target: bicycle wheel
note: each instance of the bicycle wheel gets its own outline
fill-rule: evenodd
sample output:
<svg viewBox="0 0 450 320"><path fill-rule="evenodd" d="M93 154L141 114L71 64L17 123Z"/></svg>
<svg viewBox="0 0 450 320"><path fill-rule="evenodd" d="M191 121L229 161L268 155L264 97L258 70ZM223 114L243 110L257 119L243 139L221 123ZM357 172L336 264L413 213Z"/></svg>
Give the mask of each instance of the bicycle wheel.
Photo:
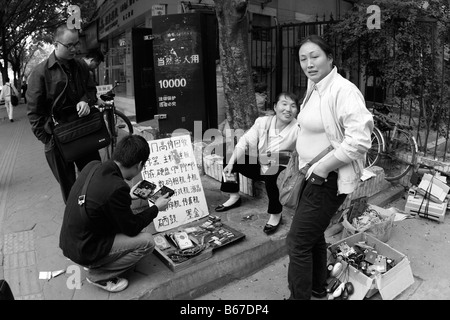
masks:
<svg viewBox="0 0 450 320"><path fill-rule="evenodd" d="M413 137L408 132L401 129L397 129L395 136L387 141L386 151L382 153L378 163L378 165L384 169L385 175L385 179L388 181L398 180L407 174L410 169L414 166L416 158L416 144Z"/></svg>
<svg viewBox="0 0 450 320"><path fill-rule="evenodd" d="M366 167L371 167L375 165L378 163L384 148L384 140L382 134L379 130L379 129L375 127L373 131L371 136L371 140L372 144L370 149L368 151L366 157Z"/></svg>
<svg viewBox="0 0 450 320"><path fill-rule="evenodd" d="M121 111L114 110L114 115L107 111L105 111L105 119L108 129L110 133L111 143L106 147L100 150L100 153L102 161L105 161L111 158L118 141L124 136L133 134L133 127L130 121Z"/></svg>

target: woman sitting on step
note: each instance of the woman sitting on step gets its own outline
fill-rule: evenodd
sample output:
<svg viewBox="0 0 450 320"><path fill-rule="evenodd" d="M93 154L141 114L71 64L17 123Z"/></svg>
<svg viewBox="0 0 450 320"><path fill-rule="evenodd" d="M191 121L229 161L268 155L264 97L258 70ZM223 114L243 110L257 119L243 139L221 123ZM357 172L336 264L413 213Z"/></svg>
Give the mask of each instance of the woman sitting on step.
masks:
<svg viewBox="0 0 450 320"><path fill-rule="evenodd" d="M269 200L268 209L269 219L263 230L267 235L276 231L281 221L283 207L279 201L279 191L276 182L279 174L287 164L290 152L294 151L299 128L296 121L298 110L298 99L295 94L284 92L277 96L274 108L275 116L265 116L257 118L253 126L241 137L233 151L231 157L225 156L223 174L227 181L222 178L220 191L231 194L229 199L215 209L218 213L240 206L241 202L239 191L239 181L237 173L256 181L264 181Z"/></svg>

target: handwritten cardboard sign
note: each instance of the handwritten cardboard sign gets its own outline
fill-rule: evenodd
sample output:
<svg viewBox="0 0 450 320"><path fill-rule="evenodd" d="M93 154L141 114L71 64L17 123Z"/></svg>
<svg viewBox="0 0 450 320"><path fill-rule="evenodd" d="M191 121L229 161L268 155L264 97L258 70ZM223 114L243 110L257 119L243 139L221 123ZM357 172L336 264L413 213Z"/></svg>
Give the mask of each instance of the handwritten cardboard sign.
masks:
<svg viewBox="0 0 450 320"><path fill-rule="evenodd" d="M151 182L157 185L156 191L164 185L174 190L175 194L172 196L167 209L159 212L158 216L153 220L156 231L160 232L181 226L209 215L207 204L192 146L190 136L187 135L148 141L150 149L150 156L142 171L142 178ZM150 201L149 205L154 205Z"/></svg>

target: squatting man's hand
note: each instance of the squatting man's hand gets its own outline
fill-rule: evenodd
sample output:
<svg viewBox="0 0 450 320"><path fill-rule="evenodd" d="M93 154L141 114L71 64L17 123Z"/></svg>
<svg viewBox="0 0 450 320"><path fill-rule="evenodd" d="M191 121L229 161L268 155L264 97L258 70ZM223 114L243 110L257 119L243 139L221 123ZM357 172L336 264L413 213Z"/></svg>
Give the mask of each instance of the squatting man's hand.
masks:
<svg viewBox="0 0 450 320"><path fill-rule="evenodd" d="M79 117L83 117L89 115L90 111L90 108L88 103L83 101L80 101L76 106L78 114Z"/></svg>
<svg viewBox="0 0 450 320"><path fill-rule="evenodd" d="M170 202L171 198L169 197L169 193L165 193L167 194L163 195L156 200L155 204L158 208L160 211L166 209L169 202ZM130 198L131 196L132 200L136 200L141 199L138 197L133 193L136 188L137 188L141 181L140 181L134 185L131 189L130 192Z"/></svg>
<svg viewBox="0 0 450 320"><path fill-rule="evenodd" d="M134 185L131 189L130 192L130 196L132 200L136 200L140 199L139 197L134 194L134 190L138 187L138 185L142 182L140 181Z"/></svg>
<svg viewBox="0 0 450 320"><path fill-rule="evenodd" d="M169 201L170 203L171 198L169 197L169 193L167 193L163 195L156 200L155 205L158 207L159 211L165 210L167 208Z"/></svg>

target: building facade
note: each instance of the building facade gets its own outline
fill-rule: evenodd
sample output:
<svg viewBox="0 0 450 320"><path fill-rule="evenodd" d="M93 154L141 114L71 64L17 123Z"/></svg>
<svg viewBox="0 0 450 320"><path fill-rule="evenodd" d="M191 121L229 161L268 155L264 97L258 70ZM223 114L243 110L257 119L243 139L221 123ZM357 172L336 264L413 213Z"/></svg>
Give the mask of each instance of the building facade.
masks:
<svg viewBox="0 0 450 320"><path fill-rule="evenodd" d="M207 12L214 13L214 0L198 0L190 1L168 0L159 1L151 0L98 0L95 18L84 30L86 50L98 47L105 53L105 62L99 66L97 78L100 85L112 84L116 81L121 83L116 89L116 106L128 116L133 118L143 108L148 108L148 104L155 104L154 97L148 97L149 86L155 83L151 81L153 69L153 54L146 49L146 43L136 43L146 31L150 36L154 17L162 15L168 15L192 12ZM352 1L334 0L249 0L248 13L250 28L261 27L270 27L279 24L309 22L332 18L339 19L341 14L352 7ZM219 124L224 117L223 102L217 101ZM219 87L217 93L218 100L224 99ZM141 74L143 70L148 70L147 74Z"/></svg>

